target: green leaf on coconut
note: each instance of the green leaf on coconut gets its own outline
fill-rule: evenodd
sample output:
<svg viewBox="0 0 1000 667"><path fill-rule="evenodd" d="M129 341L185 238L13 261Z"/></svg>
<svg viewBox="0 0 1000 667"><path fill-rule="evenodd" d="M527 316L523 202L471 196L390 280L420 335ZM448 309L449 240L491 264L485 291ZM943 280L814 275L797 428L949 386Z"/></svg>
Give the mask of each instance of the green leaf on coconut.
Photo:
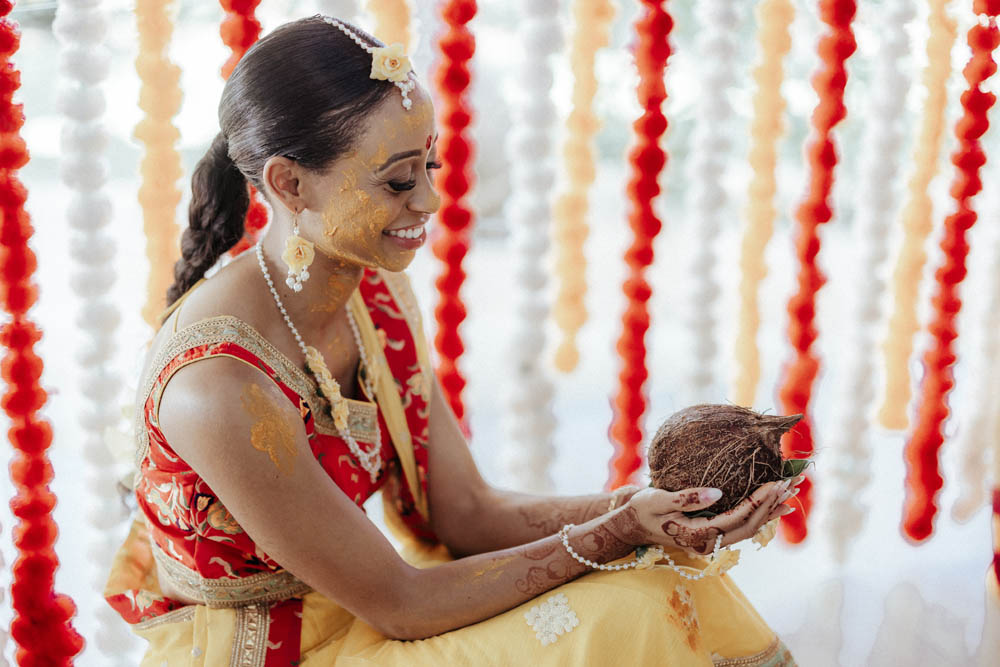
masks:
<svg viewBox="0 0 1000 667"><path fill-rule="evenodd" d="M788 459L783 462L782 473L782 478L788 478L795 477L801 474L804 469L812 462L810 459Z"/></svg>
<svg viewBox="0 0 1000 667"><path fill-rule="evenodd" d="M651 547L643 545L636 547L635 551L635 555L636 559L641 559L649 549Z"/></svg>
<svg viewBox="0 0 1000 667"><path fill-rule="evenodd" d="M714 517L718 515L718 513L707 509L703 509L701 510L683 512L683 514L689 518L693 518L704 517L710 518Z"/></svg>

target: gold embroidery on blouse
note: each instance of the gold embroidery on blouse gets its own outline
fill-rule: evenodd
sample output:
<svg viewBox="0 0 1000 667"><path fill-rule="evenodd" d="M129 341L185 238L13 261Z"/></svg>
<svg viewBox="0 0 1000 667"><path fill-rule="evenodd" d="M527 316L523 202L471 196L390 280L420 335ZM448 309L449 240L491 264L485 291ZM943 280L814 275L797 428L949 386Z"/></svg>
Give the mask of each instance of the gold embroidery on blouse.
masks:
<svg viewBox="0 0 1000 667"><path fill-rule="evenodd" d="M182 607L137 623L132 626L133 630L137 632L154 628L168 623L179 622L185 622L193 620L197 608L193 605L187 605Z"/></svg>
<svg viewBox="0 0 1000 667"><path fill-rule="evenodd" d="M268 606L264 604L255 604L238 608L236 612L236 619L230 667L264 667L266 655L270 621Z"/></svg>
<svg viewBox="0 0 1000 667"><path fill-rule="evenodd" d="M207 578L165 553L155 540L150 540L154 557L164 577L181 595L196 600L211 608L230 608L243 606L251 602L267 602L284 600L301 596L311 591L310 587L285 570L267 572L236 578Z"/></svg>
<svg viewBox="0 0 1000 667"><path fill-rule="evenodd" d="M225 315L201 320L185 327L175 333L161 346L149 368L135 413L135 432L137 440L136 463L138 467L149 452L149 437L145 423L145 404L155 388L153 418L154 423L158 408L159 397L172 375L185 366L205 358L201 357L181 364L160 382L159 377L168 364L180 354L199 346L229 342L234 343L249 351L274 370L277 378L299 395L309 406L314 418L315 429L318 433L336 436L338 433L325 407L326 403L318 394L316 385L307 374L270 343L253 327L236 317ZM349 416L349 428L353 437L362 442L375 442L376 436L378 407L375 403L358 401L348 398ZM258 367L240 358L245 363Z"/></svg>
<svg viewBox="0 0 1000 667"><path fill-rule="evenodd" d="M255 383L248 383L241 393L242 408L255 419L250 431L250 442L256 450L266 453L282 475L293 473L296 453L295 434L295 423L290 421L287 414L264 394L260 386Z"/></svg>

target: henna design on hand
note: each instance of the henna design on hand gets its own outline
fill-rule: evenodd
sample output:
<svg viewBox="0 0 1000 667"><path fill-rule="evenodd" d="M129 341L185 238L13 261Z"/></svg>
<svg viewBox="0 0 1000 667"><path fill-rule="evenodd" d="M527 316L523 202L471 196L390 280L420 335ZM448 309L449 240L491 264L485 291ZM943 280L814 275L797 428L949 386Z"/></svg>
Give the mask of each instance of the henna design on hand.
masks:
<svg viewBox="0 0 1000 667"><path fill-rule="evenodd" d="M569 564L563 560L557 560L547 564L545 567L535 566L530 567L525 576L516 581L515 586L519 592L533 597L545 592L571 578Z"/></svg>
<svg viewBox="0 0 1000 667"><path fill-rule="evenodd" d="M556 533L562 526L570 523L581 524L603 513L611 496L606 494L590 498L586 497L555 499L548 501L535 503L519 507L518 511L525 520L526 525L538 531L540 535L550 535Z"/></svg>
<svg viewBox="0 0 1000 667"><path fill-rule="evenodd" d="M688 507L695 504L699 504L701 502L700 493L696 491L692 491L684 494L680 499L681 507Z"/></svg>
<svg viewBox="0 0 1000 667"><path fill-rule="evenodd" d="M625 507L609 519L608 525L613 534L617 536L625 545L635 546L649 544L651 535L644 527L639 519L637 510L633 507Z"/></svg>
<svg viewBox="0 0 1000 667"><path fill-rule="evenodd" d="M715 540L723 531L715 527L709 527L692 529L682 525L673 520L668 520L662 526L664 533L673 538L676 545L691 550L703 555L708 553L713 549Z"/></svg>

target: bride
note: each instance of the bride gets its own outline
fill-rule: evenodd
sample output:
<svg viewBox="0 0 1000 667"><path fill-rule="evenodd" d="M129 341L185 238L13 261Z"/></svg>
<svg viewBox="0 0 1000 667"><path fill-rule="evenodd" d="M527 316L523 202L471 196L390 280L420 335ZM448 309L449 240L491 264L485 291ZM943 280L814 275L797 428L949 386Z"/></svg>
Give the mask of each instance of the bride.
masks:
<svg viewBox="0 0 1000 667"><path fill-rule="evenodd" d="M702 487L674 493L633 487L582 497L538 497L492 489L481 477L429 363L419 311L403 271L426 240L426 224L439 206L430 171L439 168L432 101L411 73L405 54L336 19L318 16L283 25L252 47L232 72L219 105L220 132L193 174L189 221L162 325L152 340L136 405L138 517L114 561L105 596L149 646L142 665L597 665L613 664L726 665L792 665L793 658L728 577L705 554L753 536L766 523L788 512L789 483L765 485L735 509L713 519L689 518L682 512L711 506L719 494ZM242 237L250 183L265 195L275 214L263 239L206 280L203 274ZM381 490L389 525L404 546L398 552L367 517L361 505ZM632 552L640 545L661 546L637 560Z"/></svg>

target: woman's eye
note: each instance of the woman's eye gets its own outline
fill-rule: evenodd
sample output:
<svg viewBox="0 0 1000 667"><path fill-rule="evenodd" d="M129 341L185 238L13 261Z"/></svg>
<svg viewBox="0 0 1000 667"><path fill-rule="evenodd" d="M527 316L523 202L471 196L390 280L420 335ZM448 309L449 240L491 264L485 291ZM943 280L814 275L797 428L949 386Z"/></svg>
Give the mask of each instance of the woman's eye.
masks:
<svg viewBox="0 0 1000 667"><path fill-rule="evenodd" d="M401 192L411 190L415 187L417 181L413 180L403 182L395 181L389 181L388 184L393 190L397 192Z"/></svg>
<svg viewBox="0 0 1000 667"><path fill-rule="evenodd" d="M443 165L439 162L435 161L431 161L426 163L426 169L429 170L440 169Z"/></svg>

